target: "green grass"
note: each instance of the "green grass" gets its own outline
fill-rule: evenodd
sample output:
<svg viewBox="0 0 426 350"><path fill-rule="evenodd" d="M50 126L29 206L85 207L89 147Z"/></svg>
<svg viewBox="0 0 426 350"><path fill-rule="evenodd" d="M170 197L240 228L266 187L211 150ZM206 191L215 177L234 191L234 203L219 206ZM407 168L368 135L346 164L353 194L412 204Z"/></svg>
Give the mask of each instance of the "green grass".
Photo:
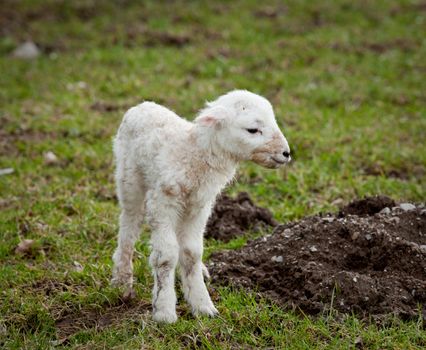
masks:
<svg viewBox="0 0 426 350"><path fill-rule="evenodd" d="M245 88L264 95L273 102L277 117L294 152L294 163L284 170L270 171L251 164L243 164L228 192L248 191L258 204L269 207L277 220L284 222L322 211L335 209L338 203L369 194L386 194L398 200L424 201L426 190L426 85L424 74L426 69L425 6L415 1L286 1L270 1L261 5L256 1L214 2L177 1L173 3L122 1L120 6L111 1L28 1L3 1L0 7L0 168L14 168L15 173L0 177L0 347L10 349L44 349L56 346L81 349L188 348L222 349L226 348L365 349L418 349L426 347L426 336L421 321L397 321L384 325L359 320L354 316L325 315L315 318L288 313L247 291L219 289L212 292L221 317L195 319L180 299L179 321L173 326L156 325L150 320L149 304L152 281L147 265L148 237L146 227L136 250L137 300L127 308L121 301L119 291L108 286L117 226L118 207L114 197L111 139L126 108L146 98L161 102L191 120L203 103L233 88ZM9 52L29 37L43 48L43 55L33 62L13 59ZM245 243L246 237L225 244L207 240L206 253L225 248L235 249ZM21 239L35 239L35 250L27 257L13 253ZM46 166L43 154L51 150L60 158L57 165ZM71 321L58 326L58 319Z"/></svg>

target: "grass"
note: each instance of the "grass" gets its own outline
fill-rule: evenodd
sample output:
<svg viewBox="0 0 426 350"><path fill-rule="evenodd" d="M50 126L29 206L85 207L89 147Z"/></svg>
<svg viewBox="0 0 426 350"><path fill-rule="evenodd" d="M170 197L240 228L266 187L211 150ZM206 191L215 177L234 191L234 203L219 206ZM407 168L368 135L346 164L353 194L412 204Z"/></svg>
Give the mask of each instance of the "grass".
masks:
<svg viewBox="0 0 426 350"><path fill-rule="evenodd" d="M61 347L80 349L255 348L330 349L355 348L378 349L418 349L426 347L426 336L421 321L395 321L385 326L359 320L350 314L343 319L331 314L313 318L284 311L251 292L223 288L212 291L221 316L215 319L193 318L184 303L179 303L180 320L173 326L155 325L150 319L149 308L151 277L147 266L148 236L146 228L136 250L137 301L129 305L122 302L119 291L108 286L117 225L118 207L114 196L111 139L126 108L148 98L165 104L190 120L205 101L234 88L246 88L268 97L273 102L278 120L291 145L295 161L291 167L273 172L251 164L243 164L228 192L248 191L258 204L270 208L277 220L284 222L322 211L332 210L343 201L370 194L386 194L398 200L424 201L426 190L426 118L425 97L426 42L424 36L425 4L414 1L286 1L269 1L259 6L258 1L210 2L177 1L173 3L125 1L3 1L0 10L0 168L14 168L14 174L0 176L0 347L8 349L42 349ZM44 51L36 61L20 61L9 54L21 42L31 37ZM242 246L245 237L225 244L207 240L207 252ZM32 239L36 242L32 252L24 256L13 253L21 239ZM58 156L58 164L45 165L44 154L50 150Z"/></svg>

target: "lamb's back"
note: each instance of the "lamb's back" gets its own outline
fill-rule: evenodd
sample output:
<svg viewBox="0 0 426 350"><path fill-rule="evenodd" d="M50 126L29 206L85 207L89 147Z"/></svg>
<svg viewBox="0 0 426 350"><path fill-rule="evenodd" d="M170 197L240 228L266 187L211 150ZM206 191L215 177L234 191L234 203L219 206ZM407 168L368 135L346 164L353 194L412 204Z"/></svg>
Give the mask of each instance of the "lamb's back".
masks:
<svg viewBox="0 0 426 350"><path fill-rule="evenodd" d="M161 163L169 163L173 161L170 158L174 152L186 147L189 131L193 124L181 118L177 114L163 106L157 104L153 102L145 102L129 109L125 114L114 142L114 152L117 159L126 158L129 164L138 164L146 168L147 163L151 167L161 168Z"/></svg>
<svg viewBox="0 0 426 350"><path fill-rule="evenodd" d="M141 136L146 136L153 133L160 133L169 134L171 131L176 133L189 127L190 123L187 121L181 118L175 113L167 108L153 102L144 102L130 109L125 113L117 137L128 139L137 138Z"/></svg>

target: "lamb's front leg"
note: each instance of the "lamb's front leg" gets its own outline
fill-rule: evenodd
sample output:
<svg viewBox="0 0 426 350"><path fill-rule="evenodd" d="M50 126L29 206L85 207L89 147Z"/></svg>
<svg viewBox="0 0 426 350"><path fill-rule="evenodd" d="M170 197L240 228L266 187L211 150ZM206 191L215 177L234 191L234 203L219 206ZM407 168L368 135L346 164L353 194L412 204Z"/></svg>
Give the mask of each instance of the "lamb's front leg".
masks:
<svg viewBox="0 0 426 350"><path fill-rule="evenodd" d="M159 217L152 226L153 231L151 240L152 244L152 252L150 258L150 264L153 270L154 281L153 294L153 319L158 322L174 323L177 319L176 310L176 297L174 285L175 270L178 259L179 250L175 232L167 217Z"/></svg>
<svg viewBox="0 0 426 350"><path fill-rule="evenodd" d="M195 213L191 213L182 223L182 227L179 232L178 238L180 247L179 254L179 260L181 271L181 277L183 290L185 298L190 305L194 315L201 314L205 314L212 316L218 313L212 302L204 282L203 274L207 272L202 262L203 246L203 234L207 220L211 210L209 205Z"/></svg>

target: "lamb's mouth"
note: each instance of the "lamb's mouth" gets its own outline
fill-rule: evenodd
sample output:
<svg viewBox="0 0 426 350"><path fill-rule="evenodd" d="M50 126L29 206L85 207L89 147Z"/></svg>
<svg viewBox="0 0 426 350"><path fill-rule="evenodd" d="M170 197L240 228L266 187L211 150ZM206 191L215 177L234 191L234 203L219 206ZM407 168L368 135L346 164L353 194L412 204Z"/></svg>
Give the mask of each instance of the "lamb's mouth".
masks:
<svg viewBox="0 0 426 350"><path fill-rule="evenodd" d="M275 162L279 164L284 164L288 161L286 160L281 160L274 157L271 157L271 159Z"/></svg>

